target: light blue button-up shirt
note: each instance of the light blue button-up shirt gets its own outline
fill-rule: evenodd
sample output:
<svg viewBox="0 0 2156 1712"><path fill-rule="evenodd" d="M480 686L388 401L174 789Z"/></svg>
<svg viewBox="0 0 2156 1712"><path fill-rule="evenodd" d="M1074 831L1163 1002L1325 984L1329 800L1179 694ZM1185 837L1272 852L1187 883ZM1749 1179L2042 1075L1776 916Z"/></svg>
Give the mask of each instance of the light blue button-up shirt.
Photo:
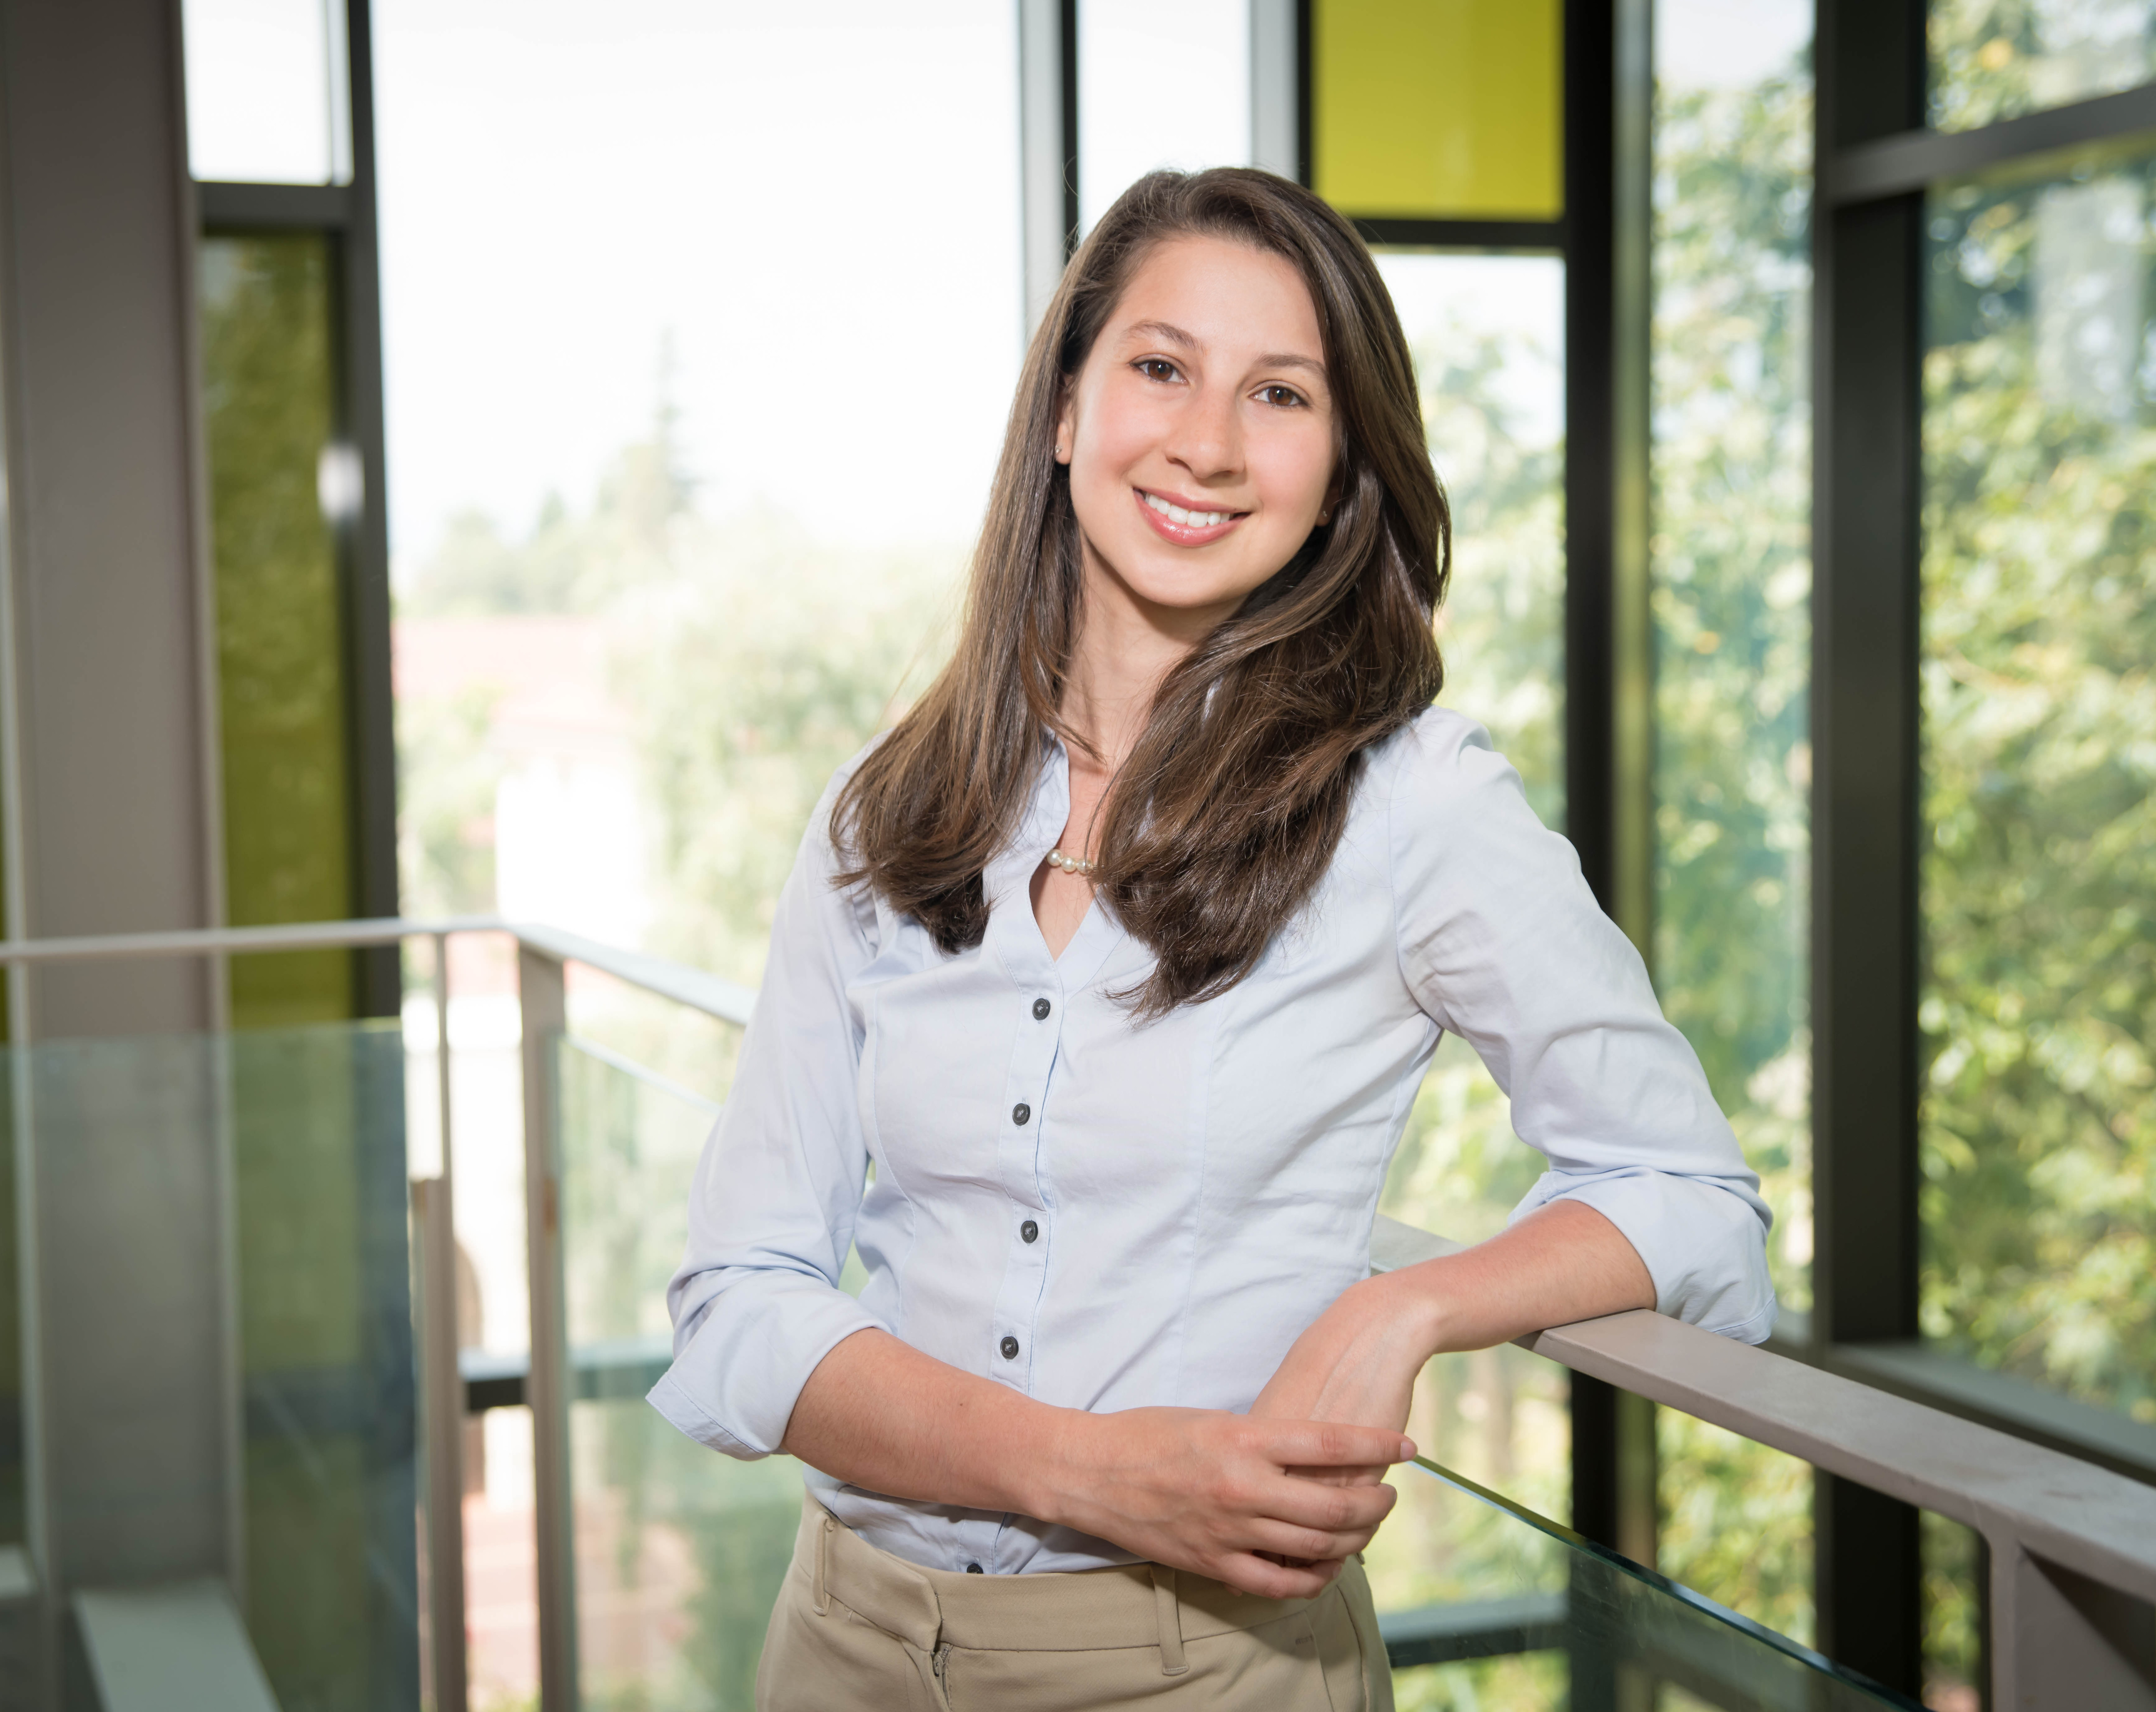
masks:
<svg viewBox="0 0 2156 1712"><path fill-rule="evenodd" d="M983 943L952 956L865 887L834 888L827 792L778 906L767 974L730 1098L695 1176L687 1254L670 1288L676 1359L650 1400L684 1433L737 1458L774 1452L808 1375L844 1337L878 1326L940 1360L1056 1406L1104 1412L1151 1405L1247 1410L1299 1334L1367 1270L1370 1231L1387 1165L1441 1031L1460 1034L1510 1096L1514 1128L1549 1164L1513 1217L1561 1197L1594 1206L1628 1236L1653 1277L1660 1310L1737 1339L1763 1339L1776 1314L1763 1250L1771 1217L1689 1045L1661 1015L1639 955L1594 901L1568 841L1543 827L1480 727L1435 708L1370 752L1334 861L1306 906L1247 978L1221 996L1135 1026L1125 1002L1152 961L1098 902L1060 958L1050 957L1029 905L1029 879L1063 831L1069 811L1067 756L1053 739L1017 835L983 876L991 913ZM1037 1520L884 1498L810 1473L822 1501L876 1545L925 1566L1000 1573L1085 1569L1131 1560L1119 1547ZM855 1247L868 1273L858 1301L837 1283Z"/></svg>

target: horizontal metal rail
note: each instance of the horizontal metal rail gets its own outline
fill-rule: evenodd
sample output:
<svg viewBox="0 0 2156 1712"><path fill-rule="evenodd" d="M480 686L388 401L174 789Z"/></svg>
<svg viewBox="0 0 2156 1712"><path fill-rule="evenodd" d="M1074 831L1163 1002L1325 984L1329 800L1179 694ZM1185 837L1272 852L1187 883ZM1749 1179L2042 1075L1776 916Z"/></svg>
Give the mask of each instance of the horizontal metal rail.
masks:
<svg viewBox="0 0 2156 1712"><path fill-rule="evenodd" d="M20 941L0 941L0 964L45 965L86 961L249 954L377 946L415 938L439 938L470 933L501 933L557 961L576 962L726 1022L746 1026L755 1005L755 990L644 953L624 949L563 930L486 914L429 919L387 918L328 923L134 933Z"/></svg>
<svg viewBox="0 0 2156 1712"><path fill-rule="evenodd" d="M1990 1546L1994 1704L2003 1709L2156 1708L2156 1658L2144 1658L2146 1613L2118 1609L2116 1596L2156 1605L2156 1489L2088 1462L1760 1348L1746 1345L1645 1309L1543 1330L1517 1341L1530 1351L1977 1529ZM1382 1217L1372 1240L1373 1271L1385 1272L1459 1251L1460 1245Z"/></svg>

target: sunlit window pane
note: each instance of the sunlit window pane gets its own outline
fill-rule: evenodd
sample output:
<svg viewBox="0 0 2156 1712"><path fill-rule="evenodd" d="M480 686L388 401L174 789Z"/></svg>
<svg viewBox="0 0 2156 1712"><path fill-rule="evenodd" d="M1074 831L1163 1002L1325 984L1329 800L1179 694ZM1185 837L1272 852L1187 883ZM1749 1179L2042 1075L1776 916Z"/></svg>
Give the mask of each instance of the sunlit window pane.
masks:
<svg viewBox="0 0 2156 1712"><path fill-rule="evenodd" d="M1784 1308L1810 1306L1811 1162L1807 959L1810 617L1809 231L1812 110L1810 0L1660 0L1656 10L1650 576L1655 672L1653 969L1664 1010L1690 1039L1776 1215L1768 1261ZM1660 1568L1748 1616L1800 1638L1811 1633L1812 1479L1805 1464L1670 1410L1659 1413Z"/></svg>
<svg viewBox="0 0 2156 1712"><path fill-rule="evenodd" d="M1414 352L1429 445L1455 509L1455 553L1450 594L1439 623L1447 677L1441 702L1482 722L1522 774L1531 800L1548 825L1563 825L1563 264L1555 258L1388 251L1378 258ZM1460 1241L1493 1236L1539 1174L1543 1159L1512 1134L1508 1102L1470 1046L1447 1036L1418 1094L1383 1193L1388 1214ZM1568 1451L1561 1371L1537 1359L1508 1351L1445 1358L1425 1374L1418 1391L1417 1441L1522 1501L1560 1516L1568 1509ZM1408 1602L1410 1530L1398 1528L1373 1545L1373 1573L1393 1600Z"/></svg>
<svg viewBox="0 0 2156 1712"><path fill-rule="evenodd" d="M1665 1009L1692 1041L1778 1216L1769 1254L1784 1306L1809 1307L1810 1246L1808 982L1810 562L1809 264L1812 89L1807 64L1811 8L1799 0L1666 0L1657 13L1650 555L1656 673L1654 971Z"/></svg>
<svg viewBox="0 0 2156 1712"><path fill-rule="evenodd" d="M1088 230L1128 184L1145 172L1163 166L1183 169L1249 163L1250 157L1250 8L1247 0L1081 0L1079 8L1080 186L1081 227Z"/></svg>
<svg viewBox="0 0 2156 1712"><path fill-rule="evenodd" d="M1933 1341L2084 1400L2156 1422L2156 324L2149 307L2153 167L2146 164L2041 185L1948 188L1929 198L1930 284L1926 326L1922 676L1923 790L1921 1172L1922 1326Z"/></svg>
<svg viewBox="0 0 2156 1712"><path fill-rule="evenodd" d="M351 174L342 0L186 0L183 9L190 168L197 180L309 183L345 183Z"/></svg>
<svg viewBox="0 0 2156 1712"><path fill-rule="evenodd" d="M1312 0L1313 180L1319 193L1346 213L1364 217L1553 218L1562 212L1562 32L1559 0Z"/></svg>
<svg viewBox="0 0 2156 1712"><path fill-rule="evenodd" d="M1962 129L2133 87L2156 78L2156 8L2147 0L1934 0L1928 10L1931 123L1942 129Z"/></svg>
<svg viewBox="0 0 2156 1712"><path fill-rule="evenodd" d="M756 984L775 905L813 808L834 770L884 727L935 668L989 487L1022 351L1015 9L1005 0L840 0L808 8L703 0L377 1L376 18L403 893L409 913L498 907ZM775 1460L731 1484L639 1402L588 1401L573 1411L581 1622L579 1691L587 1703L731 1704L753 1683L767 1547L785 1553L798 1507L798 1478ZM453 974L459 1244L470 1258L490 1345L518 1334L526 1293L511 967L475 949ZM474 1704L536 1692L528 1450L490 1442L486 1485L467 1523L516 1572L471 1566ZM725 1092L708 1034L580 980L569 996L574 1026L694 1088ZM591 1262L647 1317L658 1300L600 1244ZM564 1087L573 1108L603 1125L616 1089ZM564 1229L598 1229L572 1182Z"/></svg>

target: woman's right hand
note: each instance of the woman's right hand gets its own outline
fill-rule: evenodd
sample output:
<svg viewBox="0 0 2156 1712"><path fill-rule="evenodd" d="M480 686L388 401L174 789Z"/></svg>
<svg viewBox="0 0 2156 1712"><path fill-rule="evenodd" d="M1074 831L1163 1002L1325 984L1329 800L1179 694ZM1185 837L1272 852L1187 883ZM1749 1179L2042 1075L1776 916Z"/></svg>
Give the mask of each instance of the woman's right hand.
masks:
<svg viewBox="0 0 2156 1712"><path fill-rule="evenodd" d="M1397 1499L1393 1488L1375 1483L1371 1471L1414 1456L1414 1443L1390 1429L1270 1418L1187 1408L1147 1408L1099 1415L1073 1412L1065 1418L1054 1457L1040 1471L1043 1497L1029 1512L1111 1541L1147 1559L1195 1571L1255 1595L1277 1598L1313 1597L1331 1581L1348 1556L1363 1549ZM1337 1483L1289 1469L1353 1471L1361 1483Z"/></svg>

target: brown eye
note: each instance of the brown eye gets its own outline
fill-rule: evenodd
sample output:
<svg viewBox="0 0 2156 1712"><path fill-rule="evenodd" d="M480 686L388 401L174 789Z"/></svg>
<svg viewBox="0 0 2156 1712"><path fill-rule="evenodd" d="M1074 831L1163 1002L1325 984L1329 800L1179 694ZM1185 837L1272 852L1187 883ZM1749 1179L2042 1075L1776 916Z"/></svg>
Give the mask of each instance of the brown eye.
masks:
<svg viewBox="0 0 2156 1712"><path fill-rule="evenodd" d="M1295 407L1303 404L1304 400L1290 388L1283 385L1275 384L1261 389L1260 397L1270 404L1283 407Z"/></svg>
<svg viewBox="0 0 2156 1712"><path fill-rule="evenodd" d="M1134 366L1148 378L1161 381L1168 381L1176 378L1176 371L1173 364L1165 359L1142 359Z"/></svg>

